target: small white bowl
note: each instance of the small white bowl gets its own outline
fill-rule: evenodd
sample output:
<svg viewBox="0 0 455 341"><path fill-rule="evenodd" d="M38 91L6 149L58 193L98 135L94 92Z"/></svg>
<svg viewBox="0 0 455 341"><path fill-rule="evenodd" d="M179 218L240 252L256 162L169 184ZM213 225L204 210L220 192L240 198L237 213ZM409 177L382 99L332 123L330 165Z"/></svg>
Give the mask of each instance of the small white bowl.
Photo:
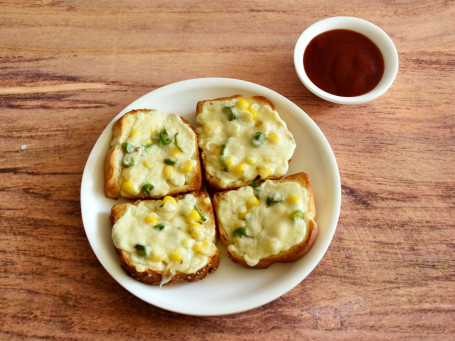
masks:
<svg viewBox="0 0 455 341"><path fill-rule="evenodd" d="M398 69L398 55L395 46L389 36L381 29L377 26L367 21L352 17L331 17L315 23L305 30L299 38L294 49L294 62L296 71L303 84L314 94L328 101L341 104L357 104L367 102L377 98L386 92L392 84L396 76ZM312 39L322 33L337 29L345 29L355 31L364 35L374 42L381 52L384 59L384 72L380 81L374 89L360 96L346 97L334 95L320 89L310 80L305 71L303 63L303 58L306 47Z"/></svg>

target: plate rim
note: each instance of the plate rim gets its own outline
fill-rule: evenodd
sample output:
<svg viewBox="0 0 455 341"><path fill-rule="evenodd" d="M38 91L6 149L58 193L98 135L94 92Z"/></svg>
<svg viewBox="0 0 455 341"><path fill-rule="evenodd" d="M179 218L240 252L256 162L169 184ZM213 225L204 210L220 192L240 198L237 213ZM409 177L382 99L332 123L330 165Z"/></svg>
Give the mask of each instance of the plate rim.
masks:
<svg viewBox="0 0 455 341"><path fill-rule="evenodd" d="M93 146L85 165L81 181L80 194L81 216L85 234L94 253L98 260L111 277L121 286L136 297L147 303L166 310L181 314L197 316L218 316L238 313L250 310L261 306L271 302L292 290L310 274L320 262L326 253L331 243L337 227L341 208L341 183L339 170L334 153L327 139L321 130L306 112L286 97L275 91L262 85L242 80L230 78L212 77L200 78L188 79L168 84L153 90L141 96L129 104L114 117L111 120L105 127ZM107 267L104 257L98 253L98 250L94 246L87 230L83 204L85 196L84 186L89 180L89 163L95 156L95 149L100 142L104 134L111 129L112 125L116 120L127 112L135 108L136 104L151 96L157 97L171 89L174 91L184 89L189 86L194 89L206 87L212 85L219 87L225 87L232 86L238 88L248 88L249 92L258 92L265 97L270 96L276 97L294 109L290 116L298 116L298 119L304 119L306 124L310 124L313 130L318 136L323 143L325 150L329 155L330 164L334 178L335 185L334 194L334 210L331 216L331 223L329 226L333 232L319 250L319 255L311 264L308 271L302 271L303 275L297 278L283 290L256 301L252 304L237 309L228 307L227 309L213 309L199 313L194 311L190 311L148 301L138 293L134 292L111 273Z"/></svg>

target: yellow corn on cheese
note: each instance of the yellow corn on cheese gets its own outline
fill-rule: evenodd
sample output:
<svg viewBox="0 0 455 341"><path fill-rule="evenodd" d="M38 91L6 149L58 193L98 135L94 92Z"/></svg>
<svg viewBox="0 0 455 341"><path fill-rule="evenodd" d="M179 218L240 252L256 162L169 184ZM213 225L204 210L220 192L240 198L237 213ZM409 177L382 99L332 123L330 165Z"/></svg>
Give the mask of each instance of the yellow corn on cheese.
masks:
<svg viewBox="0 0 455 341"><path fill-rule="evenodd" d="M197 162L196 133L176 115L152 111L142 110L126 118L125 125L131 126L130 135L122 136L118 142L120 146L125 142L134 147L133 151L123 156L122 165L122 179L132 182L136 195L145 183L150 183L154 185L153 196L163 196L170 192L177 192L191 182L194 172L175 172L175 169L163 162L167 157L177 160L177 165L186 160ZM159 140L159 132L166 128L168 136L173 142L167 146ZM178 144L182 151L175 146L175 136L177 136Z"/></svg>
<svg viewBox="0 0 455 341"><path fill-rule="evenodd" d="M298 244L308 237L309 225L309 220L314 218L313 212L309 212L310 199L308 190L295 181L283 182L275 182L267 179L255 190L250 186L245 186L238 189L225 192L220 196L217 214L221 228L226 236L233 236L235 230L240 227L247 227L247 234L250 238L239 236L232 237L232 242L228 247L229 252L245 260L248 265L254 266L262 259L290 249L294 245ZM267 197L276 195L278 193L284 198L292 198L292 204L285 200L273 205L267 205ZM296 221L289 218L296 209L303 211L306 218ZM296 197L299 203L298 208L293 204ZM250 208L245 215L245 206ZM258 200L255 195L259 196Z"/></svg>
<svg viewBox="0 0 455 341"><path fill-rule="evenodd" d="M242 99L241 99L237 102L236 106L238 109L245 110L249 108L249 103L246 101Z"/></svg>
<svg viewBox="0 0 455 341"><path fill-rule="evenodd" d="M122 185L122 190L128 193L133 195L137 194L137 191L134 185L131 181L124 181Z"/></svg>
<svg viewBox="0 0 455 341"><path fill-rule="evenodd" d="M222 187L240 186L248 184L260 174L263 180L271 176L278 177L283 176L287 172L290 160L296 148L295 141L285 122L280 118L278 113L267 103L239 97L221 100L205 101L200 107L196 119L199 145L205 156L206 168L207 175ZM265 143L258 147L251 142L254 135L259 132L263 133L266 137ZM229 120L222 108L235 106L237 110L237 115L235 119ZM218 126L219 130L213 135L212 126ZM244 164L256 166L243 168L237 166ZM221 161L220 157L221 146L225 145Z"/></svg>
<svg viewBox="0 0 455 341"><path fill-rule="evenodd" d="M213 223L210 218L210 214L205 216L209 219L203 222L188 222L183 212L190 212L198 202L197 198L192 194L188 194L177 201L172 197L168 196L161 200L147 200L134 204L128 204L123 215L115 223L112 230L112 237L115 247L124 251L139 272L144 271L149 268L164 272L170 275L177 272L186 273L194 273L206 265L210 257L216 250L215 241L216 233ZM146 249L146 256L137 252L136 245L143 245ZM152 227L158 222L166 227L160 230ZM172 210L165 209L167 205L172 205ZM195 243L199 243L195 250Z"/></svg>

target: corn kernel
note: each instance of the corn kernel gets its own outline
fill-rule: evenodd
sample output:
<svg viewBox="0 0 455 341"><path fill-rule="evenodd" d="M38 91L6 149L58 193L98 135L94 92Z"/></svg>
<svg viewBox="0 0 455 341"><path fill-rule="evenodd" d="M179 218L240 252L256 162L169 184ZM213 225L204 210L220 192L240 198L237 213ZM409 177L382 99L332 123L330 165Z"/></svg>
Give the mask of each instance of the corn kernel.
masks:
<svg viewBox="0 0 455 341"><path fill-rule="evenodd" d="M130 194L137 194L137 191L135 187L131 181L125 181L122 185L122 190Z"/></svg>
<svg viewBox="0 0 455 341"><path fill-rule="evenodd" d="M131 136L138 136L142 135L142 131L138 129L132 129L131 134Z"/></svg>
<svg viewBox="0 0 455 341"><path fill-rule="evenodd" d="M184 247L186 249L190 249L193 245L194 241L188 238L187 238L182 241L183 248Z"/></svg>
<svg viewBox="0 0 455 341"><path fill-rule="evenodd" d="M247 207L250 208L256 206L260 205L259 204L259 200L253 195L252 194L249 198L248 196L247 203Z"/></svg>
<svg viewBox="0 0 455 341"><path fill-rule="evenodd" d="M153 163L149 160L144 160L143 163L143 165L149 169L152 169L153 167Z"/></svg>
<svg viewBox="0 0 455 341"><path fill-rule="evenodd" d="M165 165L163 168L163 174L166 179L170 179L174 171L174 166L170 165Z"/></svg>
<svg viewBox="0 0 455 341"><path fill-rule="evenodd" d="M266 179L269 175L270 177L271 172L270 168L265 166L258 166L257 169L258 175L260 175L262 179Z"/></svg>
<svg viewBox="0 0 455 341"><path fill-rule="evenodd" d="M193 249L195 251L198 253L203 254L208 254L210 250L210 246L208 242L206 241L201 241L203 242L198 242L194 244Z"/></svg>
<svg viewBox="0 0 455 341"><path fill-rule="evenodd" d="M221 151L221 147L217 147L213 152L214 157L215 156L219 156Z"/></svg>
<svg viewBox="0 0 455 341"><path fill-rule="evenodd" d="M228 127L228 131L231 136L238 136L238 135L240 131L240 125L236 123L231 122Z"/></svg>
<svg viewBox="0 0 455 341"><path fill-rule="evenodd" d="M144 141L147 146L151 146L153 143L152 139L149 138Z"/></svg>
<svg viewBox="0 0 455 341"><path fill-rule="evenodd" d="M257 120L256 122L255 120L255 127L260 128L260 129L264 128L264 123L261 121Z"/></svg>
<svg viewBox="0 0 455 341"><path fill-rule="evenodd" d="M241 221L237 221L236 223L235 221L234 228L236 229L241 227L245 227L245 222Z"/></svg>
<svg viewBox="0 0 455 341"><path fill-rule="evenodd" d="M145 222L150 224L154 224L158 223L158 218L154 215L149 215L151 216L146 216L145 218Z"/></svg>
<svg viewBox="0 0 455 341"><path fill-rule="evenodd" d="M225 164L227 169L230 170L231 170L231 169L233 165L232 159L229 157L228 156L225 160Z"/></svg>
<svg viewBox="0 0 455 341"><path fill-rule="evenodd" d="M249 103L246 101L242 99L240 99L236 104L236 106L237 108L243 110L241 109L245 110L249 108Z"/></svg>
<svg viewBox="0 0 455 341"><path fill-rule="evenodd" d="M242 210L244 211L241 211L238 213L238 217L240 220L244 220L246 215L248 212L247 210Z"/></svg>
<svg viewBox="0 0 455 341"><path fill-rule="evenodd" d="M219 128L218 124L207 124L206 129L207 135L210 136L214 136L218 134L220 130L220 126Z"/></svg>
<svg viewBox="0 0 455 341"><path fill-rule="evenodd" d="M183 254L181 250L179 249L175 249L170 252L169 257L170 260L176 262L180 262L183 258Z"/></svg>
<svg viewBox="0 0 455 341"><path fill-rule="evenodd" d="M171 153L172 156L176 156L182 153L182 151L180 149L175 146L174 145Z"/></svg>
<svg viewBox="0 0 455 341"><path fill-rule="evenodd" d="M251 107L249 107L248 110L252 115L253 120L254 120L257 118L257 114L258 115L256 110Z"/></svg>
<svg viewBox="0 0 455 341"><path fill-rule="evenodd" d="M293 195L292 195L288 197L287 200L289 204L298 205L302 200L299 196Z"/></svg>
<svg viewBox="0 0 455 341"><path fill-rule="evenodd" d="M165 196L163 199L162 203L165 204L169 203L170 204L175 206L176 204L177 206L177 202L176 199L170 196Z"/></svg>
<svg viewBox="0 0 455 341"><path fill-rule="evenodd" d="M201 220L200 214L194 209L192 209L186 216L186 220L190 222L192 221L196 222L200 222Z"/></svg>
<svg viewBox="0 0 455 341"><path fill-rule="evenodd" d="M182 165L181 167L181 171L184 173L189 173L193 170L193 166L191 160L186 160Z"/></svg>
<svg viewBox="0 0 455 341"><path fill-rule="evenodd" d="M202 225L198 223L191 223L189 227L189 232L190 234L193 239L197 240L201 238L203 233Z"/></svg>
<svg viewBox="0 0 455 341"><path fill-rule="evenodd" d="M250 165L254 165L256 164L256 160L251 157L247 157L245 161Z"/></svg>
<svg viewBox="0 0 455 341"><path fill-rule="evenodd" d="M278 252L279 251L280 243L277 239L273 238L269 239L266 239L266 247L268 251L272 254L274 254Z"/></svg>
<svg viewBox="0 0 455 341"><path fill-rule="evenodd" d="M272 133L270 133L267 138L268 142L273 143L275 144L279 142L280 138L280 136L276 134Z"/></svg>
<svg viewBox="0 0 455 341"><path fill-rule="evenodd" d="M235 170L235 172L234 172L237 177L239 177L244 173L246 166L244 163L240 164Z"/></svg>
<svg viewBox="0 0 455 341"><path fill-rule="evenodd" d="M247 122L252 122L254 120L253 115L251 112L244 112L246 113L242 115L243 120Z"/></svg>
<svg viewBox="0 0 455 341"><path fill-rule="evenodd" d="M164 260L164 254L162 252L156 251L151 251L149 257L149 259L155 262L160 262Z"/></svg>

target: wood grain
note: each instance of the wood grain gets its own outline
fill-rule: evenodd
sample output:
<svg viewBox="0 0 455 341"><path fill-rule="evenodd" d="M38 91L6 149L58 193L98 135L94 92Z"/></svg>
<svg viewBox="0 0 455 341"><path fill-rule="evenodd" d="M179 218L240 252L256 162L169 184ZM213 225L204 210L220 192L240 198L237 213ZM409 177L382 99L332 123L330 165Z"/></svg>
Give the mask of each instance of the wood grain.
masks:
<svg viewBox="0 0 455 341"><path fill-rule="evenodd" d="M455 336L455 243L454 239L455 217L455 46L455 1L298 1L125 1L34 0L30 1L0 1L0 184L0 271L0 339L146 339L231 340L364 339L429 339L452 340ZM336 155L342 182L342 209L336 234L324 259L300 285L272 303L244 313L220 317L191 317L168 312L144 303L121 288L103 269L87 242L80 215L79 192L83 168L96 139L113 117L132 101L158 87L181 80L201 77L229 77L255 82L283 94L308 113L326 135ZM317 20L338 15L356 16L377 24L389 34L399 50L400 67L397 79L389 91L379 99L363 105L341 106L320 100L307 91L296 76L293 64L293 46L302 31Z"/></svg>

